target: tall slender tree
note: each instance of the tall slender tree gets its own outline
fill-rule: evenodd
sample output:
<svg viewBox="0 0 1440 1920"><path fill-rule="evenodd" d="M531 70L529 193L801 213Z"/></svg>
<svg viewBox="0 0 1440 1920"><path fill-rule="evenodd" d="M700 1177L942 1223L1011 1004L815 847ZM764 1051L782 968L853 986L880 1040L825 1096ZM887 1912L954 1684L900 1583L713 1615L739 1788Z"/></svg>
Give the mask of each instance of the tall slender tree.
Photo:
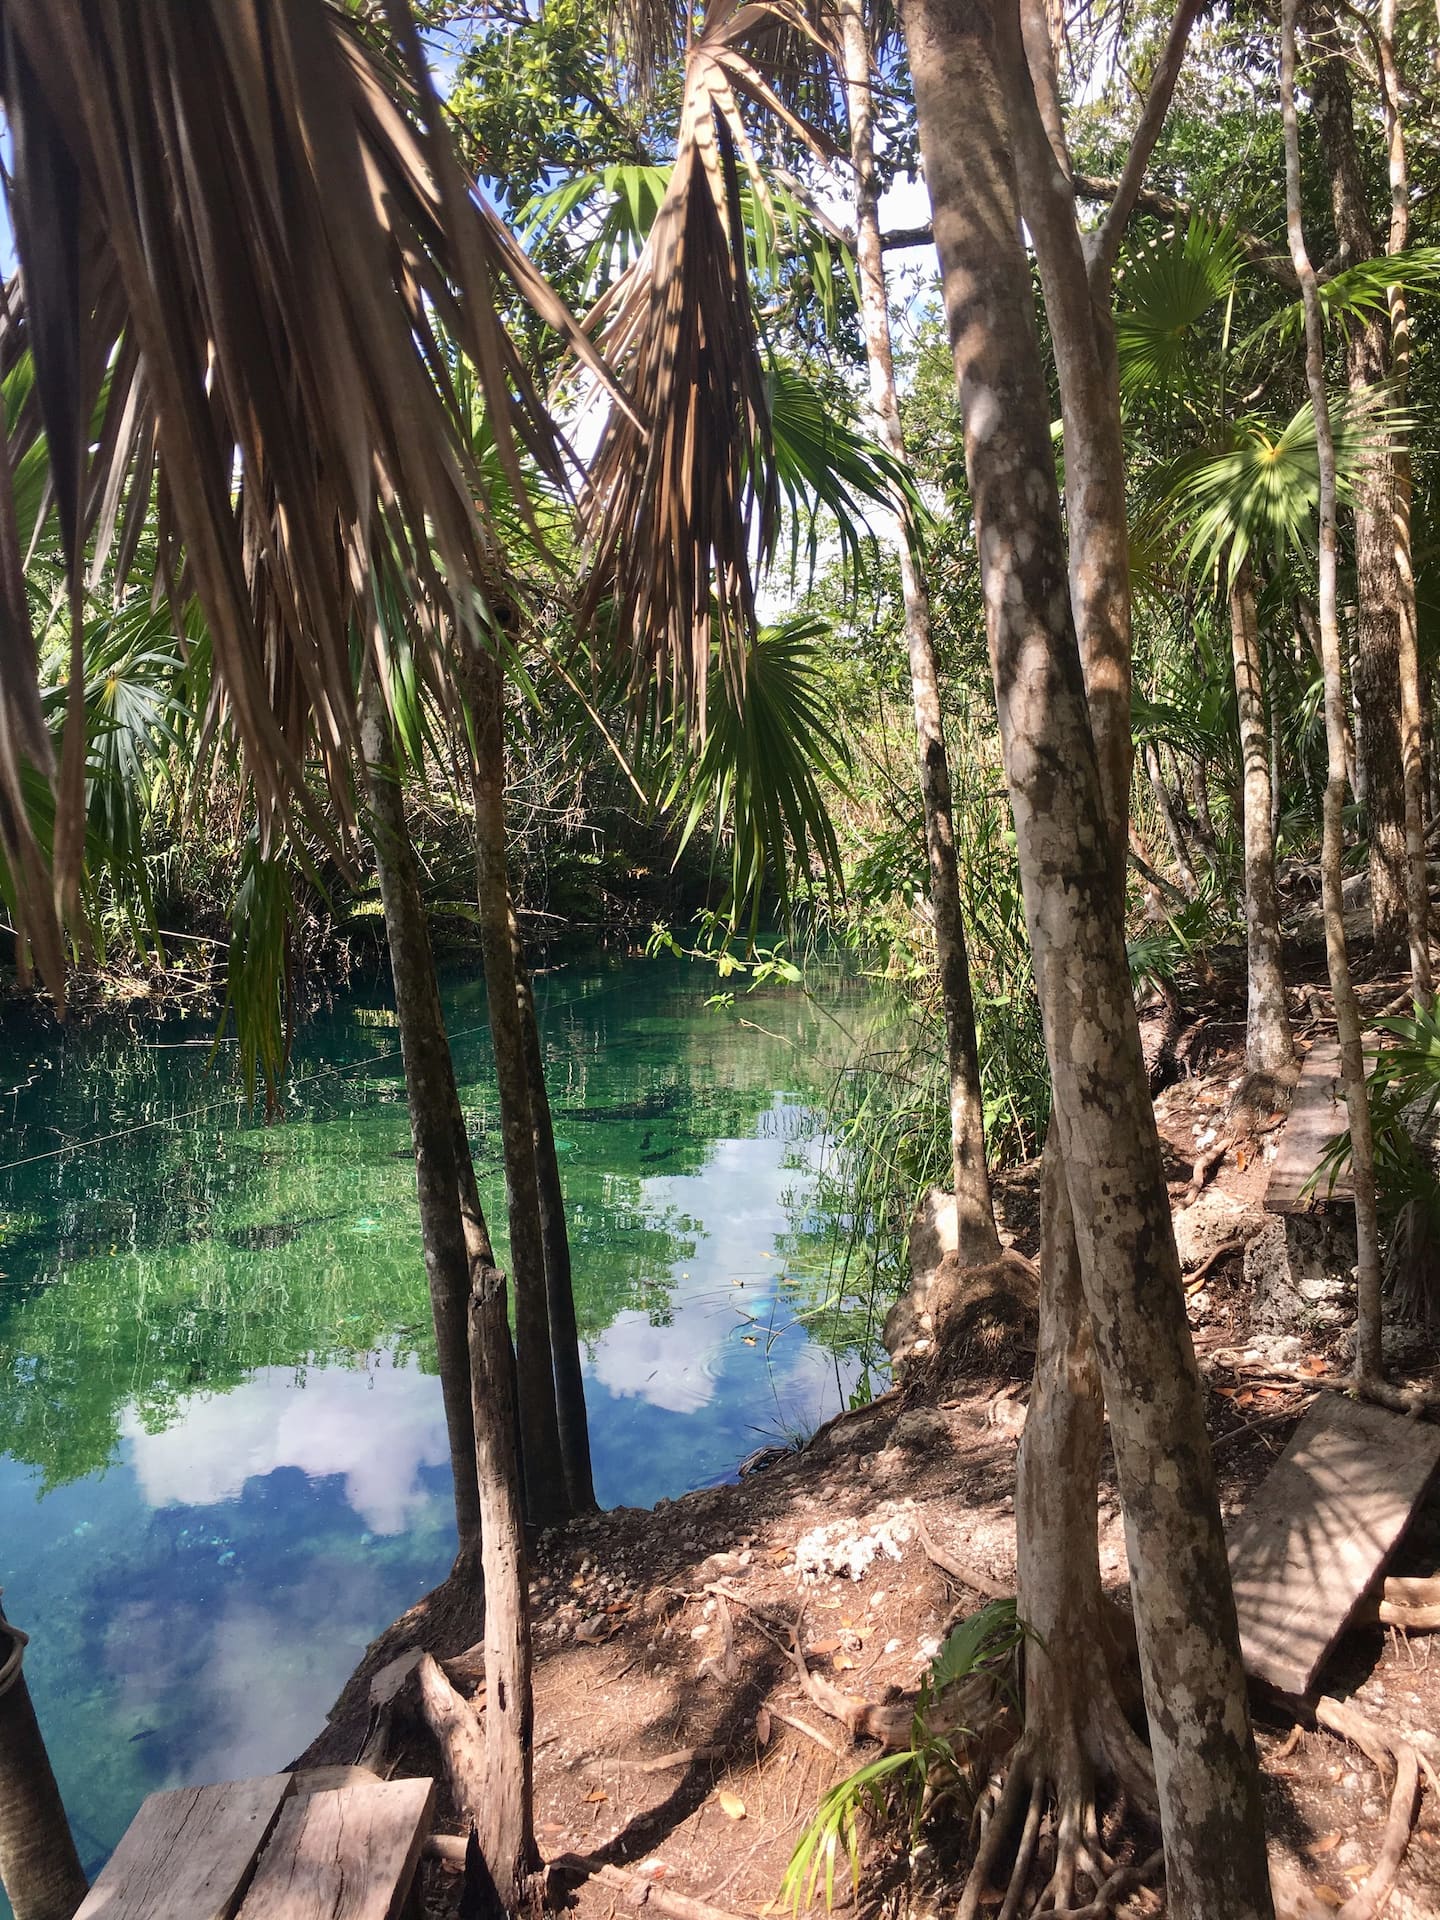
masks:
<svg viewBox="0 0 1440 1920"><path fill-rule="evenodd" d="M935 944L947 1046L957 1249L963 1262L978 1265L999 1254L988 1175L974 1003L961 907L950 776L932 631L929 593L914 542L909 536L907 502L896 501L902 524L899 559L913 710L918 744ZM899 463L907 459L895 377L879 209L880 193L874 130L873 53L863 0L835 0L848 112L850 156L855 180L856 254L872 410L882 442Z"/></svg>
<svg viewBox="0 0 1440 1920"><path fill-rule="evenodd" d="M1319 625L1324 692L1327 775L1323 804L1322 899L1328 968L1340 1046L1342 1083L1350 1131L1356 1215L1358 1316L1354 1368L1361 1381L1378 1382L1382 1373L1381 1282L1373 1138L1364 1066L1362 1024L1350 969L1344 914L1343 881L1345 765L1345 698L1338 602L1337 464L1324 364L1324 326L1319 287L1304 233L1299 127L1296 94L1298 0L1282 0L1280 90L1285 149L1287 239L1304 306L1306 377L1314 416L1319 474Z"/></svg>
<svg viewBox="0 0 1440 1920"><path fill-rule="evenodd" d="M1395 958L1408 946L1408 906L1402 665L1417 671L1408 642L1415 621L1413 584L1397 533L1403 483L1396 461L1404 446L1383 446L1369 454L1357 479L1354 502L1357 615L1352 681L1359 722L1357 741L1367 823L1371 916L1377 952ZM1347 265L1375 259L1383 250L1371 214L1354 123L1354 98L1347 54L1329 0L1318 0L1308 8L1311 101L1321 154L1328 172L1334 232ZM1382 308L1351 320L1346 342L1347 377L1351 393L1361 399L1389 382L1391 367L1391 320Z"/></svg>
<svg viewBox="0 0 1440 1920"><path fill-rule="evenodd" d="M983 0L904 0L902 11L961 401L997 704L1054 1090L1056 1122L1084 1293L1094 1328L1126 1514L1141 1661L1164 1832L1171 1911L1190 1919L1271 1914L1260 1802L1233 1602L1163 1174L1128 981L1114 847L1074 622L1027 262L1021 245L1012 130L997 41L1013 24ZM1128 685L1097 688L1102 701L1128 700ZM1083 448L1069 441L1067 467Z"/></svg>
<svg viewBox="0 0 1440 1920"><path fill-rule="evenodd" d="M493 650L465 651L460 669L467 696L471 733L469 758L475 819L477 887L489 1020L494 1048L509 1206L510 1244L516 1302L519 1403L528 1511L534 1524L548 1524L594 1504L583 1388L569 1279L546 1241L542 1214L537 1125L533 1096L537 1081L521 994L507 856L505 810L504 674ZM537 1080L543 1090L543 1062Z"/></svg>

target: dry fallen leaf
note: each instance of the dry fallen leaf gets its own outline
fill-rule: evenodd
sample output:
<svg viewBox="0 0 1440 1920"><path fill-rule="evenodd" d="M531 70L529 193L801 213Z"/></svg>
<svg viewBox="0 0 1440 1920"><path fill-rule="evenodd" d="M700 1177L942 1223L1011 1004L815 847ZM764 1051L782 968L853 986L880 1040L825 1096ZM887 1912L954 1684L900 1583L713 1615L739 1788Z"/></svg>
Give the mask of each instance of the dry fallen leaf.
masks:
<svg viewBox="0 0 1440 1920"><path fill-rule="evenodd" d="M811 1643L807 1650L810 1654L820 1657L832 1655L838 1650L840 1644L838 1638L830 1638Z"/></svg>
<svg viewBox="0 0 1440 1920"><path fill-rule="evenodd" d="M1333 1830L1307 1845L1306 1851L1313 1856L1323 1855L1333 1850L1340 1842L1343 1834L1338 1830Z"/></svg>
<svg viewBox="0 0 1440 1920"><path fill-rule="evenodd" d="M738 1821L747 1817L745 1804L739 1796L728 1790L721 1790L718 1795L719 1803L723 1812L732 1820Z"/></svg>
<svg viewBox="0 0 1440 1920"><path fill-rule="evenodd" d="M598 1789L584 1796L586 1802L591 1804L605 1802L610 1798L605 1790Z"/></svg>
<svg viewBox="0 0 1440 1920"><path fill-rule="evenodd" d="M842 1652L835 1655L832 1663L837 1670L849 1671L854 1669L856 1662L847 1654Z"/></svg>
<svg viewBox="0 0 1440 1920"><path fill-rule="evenodd" d="M1338 1909L1345 1905L1347 1896L1320 1882L1312 1890L1315 1897L1324 1905Z"/></svg>
<svg viewBox="0 0 1440 1920"><path fill-rule="evenodd" d="M755 1721L755 1736L758 1744L762 1747L768 1745L771 1735L772 1728L771 1715L767 1708L762 1707L757 1713Z"/></svg>

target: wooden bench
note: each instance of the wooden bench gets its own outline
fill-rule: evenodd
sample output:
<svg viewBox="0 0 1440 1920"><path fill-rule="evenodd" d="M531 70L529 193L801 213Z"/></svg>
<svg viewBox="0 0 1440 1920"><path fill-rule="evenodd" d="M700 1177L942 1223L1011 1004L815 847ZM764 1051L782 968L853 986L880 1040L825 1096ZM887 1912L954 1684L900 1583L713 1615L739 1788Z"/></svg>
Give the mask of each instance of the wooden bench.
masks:
<svg viewBox="0 0 1440 1920"><path fill-rule="evenodd" d="M146 1799L76 1916L76 1920L398 1920L409 1911L421 1849L431 1827L434 1781L416 1778L384 1783L370 1778L311 1792L303 1776L279 1774L256 1779L156 1793Z"/></svg>

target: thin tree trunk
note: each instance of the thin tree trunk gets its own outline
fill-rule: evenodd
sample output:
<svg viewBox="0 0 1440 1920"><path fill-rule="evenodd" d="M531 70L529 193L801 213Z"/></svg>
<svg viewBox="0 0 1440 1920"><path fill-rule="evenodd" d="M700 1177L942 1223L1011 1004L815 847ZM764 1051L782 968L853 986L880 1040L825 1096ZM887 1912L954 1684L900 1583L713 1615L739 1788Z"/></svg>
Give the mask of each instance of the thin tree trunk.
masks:
<svg viewBox="0 0 1440 1920"><path fill-rule="evenodd" d="M1243 822L1248 985L1246 1065L1251 1074L1273 1074L1291 1065L1296 1055L1286 1001L1278 901L1276 893L1272 787L1254 578L1248 559L1242 563L1230 585L1229 603L1233 664L1243 771Z"/></svg>
<svg viewBox="0 0 1440 1920"><path fill-rule="evenodd" d="M505 836L504 794L503 677L495 655L466 649L462 658L474 734L471 775L475 821L476 879L489 1019L494 1051L507 1189L511 1264L513 1268L521 1454L528 1516L533 1524L546 1527L563 1521L571 1511L558 1417L531 1094L515 968Z"/></svg>
<svg viewBox="0 0 1440 1920"><path fill-rule="evenodd" d="M1408 434L1401 431L1390 451L1394 480L1394 527L1406 859L1407 922L1413 993L1417 1006L1428 1006L1434 995L1429 945L1430 913L1427 858L1425 844L1423 705L1418 649L1418 625L1411 535L1412 465ZM1391 205L1387 252L1392 256L1405 250L1409 237L1409 182L1395 45L1396 0L1381 0L1376 44L1379 51ZM1411 356L1411 333L1404 287L1397 281L1387 291L1391 333L1392 402L1402 411L1406 403Z"/></svg>
<svg viewBox="0 0 1440 1920"><path fill-rule="evenodd" d="M8 1624L0 1608L0 1880L17 1920L69 1920L86 1896L88 1888L23 1673L24 1637Z"/></svg>
<svg viewBox="0 0 1440 1920"><path fill-rule="evenodd" d="M1182 891L1192 901L1198 896L1199 886L1186 842L1165 781L1162 767L1154 747L1147 745L1142 754L1153 798L1164 828Z"/></svg>
<svg viewBox="0 0 1440 1920"><path fill-rule="evenodd" d="M1076 1243L1100 1360L1126 1517L1140 1650L1166 1847L1170 1910L1180 1920L1244 1920L1272 1914L1257 1775L1229 1574L1160 1156L1126 961L1118 872L1121 836L1110 832L1074 625L1044 385L996 56L994 14L981 0L903 0L902 10L962 409L1000 727Z"/></svg>
<svg viewBox="0 0 1440 1920"><path fill-rule="evenodd" d="M1000 1247L994 1221L983 1130L983 1102L970 971L961 909L950 778L930 620L930 599L906 530L902 529L899 558L929 864L930 892L947 1046L958 1253L965 1264L982 1264L998 1257ZM879 187L874 148L871 50L861 0L838 0L843 34L851 155L856 183L857 257L872 409L882 442L898 461L906 459L894 371L879 217Z"/></svg>
<svg viewBox="0 0 1440 1920"><path fill-rule="evenodd" d="M484 1624L486 1699L482 1719L485 1760L484 1792L476 1814L479 1843L505 1912L521 1912L527 1882L540 1864L533 1831L533 1713L527 1560L515 1446L516 1416L504 1276L491 1265L480 1268L470 1302L469 1319L477 1468L482 1507L482 1558L486 1602Z"/></svg>
<svg viewBox="0 0 1440 1920"><path fill-rule="evenodd" d="M362 708L363 774L370 815L370 830L382 898L409 1104L424 1257L429 1285L452 1468L460 1556L473 1562L479 1551L480 1509L471 1400L467 1304L470 1287L470 1250L460 1204L460 1157L469 1162L469 1152L440 1001L428 929L383 699L374 679L367 679ZM492 1263L482 1217L478 1225Z"/></svg>
<svg viewBox="0 0 1440 1920"><path fill-rule="evenodd" d="M575 1512L589 1511L596 1505L567 1219L533 987L512 904L510 928L534 1134L537 1182L561 1444L570 1501Z"/></svg>
<svg viewBox="0 0 1440 1920"><path fill-rule="evenodd" d="M1397 559L1396 522L1397 475L1391 455L1381 451L1366 459L1357 480L1354 512L1358 603L1353 688L1359 714L1359 753L1368 831L1371 911L1376 952L1387 957L1399 956L1407 944L1407 878L1402 709L1402 581ZM1335 235L1352 263L1372 259L1381 252L1366 202L1366 191L1355 140L1351 78L1329 4L1319 0L1310 13L1311 31L1320 51L1313 71L1312 102L1320 149L1329 170ZM1386 320L1374 314L1350 329L1346 348L1350 393L1361 399L1387 380L1390 368Z"/></svg>
<svg viewBox="0 0 1440 1920"><path fill-rule="evenodd" d="M1272 849L1277 853L1283 815L1283 770L1280 726L1277 712L1278 664L1279 650L1268 633L1262 640L1261 658L1264 668L1264 717L1268 741L1270 800L1270 830Z"/></svg>
<svg viewBox="0 0 1440 1920"><path fill-rule="evenodd" d="M1193 763L1192 796L1198 827L1212 861L1218 850L1218 840L1211 813L1208 785L1208 764L1202 760Z"/></svg>
<svg viewBox="0 0 1440 1920"><path fill-rule="evenodd" d="M1315 419L1319 476L1319 621L1323 660L1328 773L1323 810L1322 895L1328 966L1340 1045L1341 1073L1351 1137L1358 1256L1355 1373L1362 1380L1378 1380L1382 1372L1381 1272L1378 1242L1373 1142L1364 1067L1361 1022L1349 967L1343 906L1344 706L1337 596L1336 467L1326 388L1320 296L1303 231L1299 136L1295 99L1297 0L1283 0L1280 81L1286 162L1287 237L1304 304L1307 382Z"/></svg>

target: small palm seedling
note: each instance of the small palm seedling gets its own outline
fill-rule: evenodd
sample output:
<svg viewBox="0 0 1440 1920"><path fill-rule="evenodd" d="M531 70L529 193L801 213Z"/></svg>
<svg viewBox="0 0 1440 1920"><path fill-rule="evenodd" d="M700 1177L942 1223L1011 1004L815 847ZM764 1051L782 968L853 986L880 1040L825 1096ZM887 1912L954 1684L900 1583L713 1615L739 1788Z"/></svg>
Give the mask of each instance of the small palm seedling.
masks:
<svg viewBox="0 0 1440 1920"><path fill-rule="evenodd" d="M964 1703L968 1719L983 1722L1001 1702L1015 1700L1015 1659L1029 1632L1017 1617L1014 1600L1000 1600L967 1617L947 1637L922 1680L912 1722L910 1744L871 1761L825 1791L814 1818L799 1839L781 1885L780 1902L796 1913L812 1904L822 1880L827 1912L833 1908L836 1858L842 1844L848 1857L853 1887L859 1888L861 1814L877 1821L904 1813L913 1837L937 1804L963 1790L968 1772L956 1744L974 1737L981 1727L950 1719L940 1730L942 1697L967 1681L975 1682Z"/></svg>

